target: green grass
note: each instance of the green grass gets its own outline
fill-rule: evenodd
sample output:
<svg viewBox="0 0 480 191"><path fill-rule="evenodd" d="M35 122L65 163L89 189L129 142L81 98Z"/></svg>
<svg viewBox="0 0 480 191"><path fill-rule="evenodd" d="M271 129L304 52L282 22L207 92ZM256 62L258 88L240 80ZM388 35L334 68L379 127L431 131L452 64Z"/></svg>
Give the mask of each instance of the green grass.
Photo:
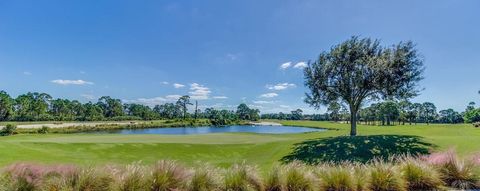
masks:
<svg viewBox="0 0 480 191"><path fill-rule="evenodd" d="M297 134L269 135L264 134L234 133L198 135L130 135L108 134L59 134L37 135L19 135L4 137L0 137L0 166L22 161L45 163L71 163L83 165L94 165L114 163L126 164L141 160L144 164L151 164L160 159L170 159L177 160L188 165L193 165L199 161L222 167L227 167L234 163L240 163L244 161L249 164L256 164L263 170L269 169L274 165L286 160L288 156L299 159L310 159L308 155L319 156L323 153L328 153L323 159L331 159L336 156L343 157L350 152L362 151L358 157L368 157L372 154L390 154L399 151L429 151L437 151L455 148L461 157L480 151L480 130L469 124L449 125L423 125L387 126L389 127L359 125L358 130L360 137L356 139L350 139L340 136L349 135L349 124L343 124L327 122L297 121L279 121L285 125L291 125L329 128L336 129L331 131ZM304 148L314 148L306 152L298 150Z"/></svg>

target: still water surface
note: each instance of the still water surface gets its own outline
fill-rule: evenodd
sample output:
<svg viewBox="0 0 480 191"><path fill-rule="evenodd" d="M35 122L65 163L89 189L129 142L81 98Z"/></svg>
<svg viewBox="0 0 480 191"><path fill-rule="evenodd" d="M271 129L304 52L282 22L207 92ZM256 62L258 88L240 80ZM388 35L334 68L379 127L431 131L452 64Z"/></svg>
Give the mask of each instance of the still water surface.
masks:
<svg viewBox="0 0 480 191"><path fill-rule="evenodd" d="M231 126L217 127L208 126L202 127L189 127L161 128L135 129L127 129L114 131L104 132L101 133L105 133L131 134L158 134L179 135L198 134L221 133L246 132L252 133L269 134L276 134L299 133L312 132L325 131L325 129L320 129L303 127L285 126L265 126L243 125L244 126L236 125Z"/></svg>

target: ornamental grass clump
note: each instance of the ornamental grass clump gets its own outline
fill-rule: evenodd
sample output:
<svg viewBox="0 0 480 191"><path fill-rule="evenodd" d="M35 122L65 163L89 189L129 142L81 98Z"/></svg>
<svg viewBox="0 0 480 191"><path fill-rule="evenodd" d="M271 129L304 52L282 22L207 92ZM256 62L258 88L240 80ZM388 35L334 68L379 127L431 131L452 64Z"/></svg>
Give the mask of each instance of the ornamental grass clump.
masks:
<svg viewBox="0 0 480 191"><path fill-rule="evenodd" d="M260 191L264 189L263 184L261 180L258 175L256 167L249 166L245 164L237 164L226 170L224 177L224 190L231 191Z"/></svg>
<svg viewBox="0 0 480 191"><path fill-rule="evenodd" d="M60 188L64 188L68 186L67 181L62 181L66 184L60 184L60 183L53 185L51 183L51 179L66 180L70 177L77 174L77 168L67 165L61 165L49 166L32 164L24 163L19 163L8 166L4 169L1 186L7 190L37 190L44 189L48 185L52 185L52 189L48 190L56 190L56 187Z"/></svg>
<svg viewBox="0 0 480 191"><path fill-rule="evenodd" d="M189 191L217 191L221 189L221 179L217 170L218 169L207 166L205 166L200 168L196 168L191 178L188 188Z"/></svg>
<svg viewBox="0 0 480 191"><path fill-rule="evenodd" d="M356 187L354 177L354 169L352 165L347 163L340 165L326 165L319 167L316 173L320 180L320 191L355 191Z"/></svg>
<svg viewBox="0 0 480 191"><path fill-rule="evenodd" d="M121 168L116 170L117 189L120 191L143 190L148 190L147 182L146 177L147 170L143 165L142 167L139 163L135 163L133 164L128 165L124 168Z"/></svg>
<svg viewBox="0 0 480 191"><path fill-rule="evenodd" d="M405 191L406 187L405 183L399 171L398 167L391 164L380 161L373 161L370 165L370 175L368 183L368 190L375 191Z"/></svg>
<svg viewBox="0 0 480 191"><path fill-rule="evenodd" d="M156 163L153 167L148 184L150 185L150 190L155 191L162 191L181 190L185 189L187 186L190 173L187 169L173 161L161 160Z"/></svg>
<svg viewBox="0 0 480 191"><path fill-rule="evenodd" d="M411 157L406 157L400 161L401 169L402 176L406 183L407 189L411 191L422 190L426 191L431 190L439 190L444 184L439 173L433 166L429 165L425 162Z"/></svg>
<svg viewBox="0 0 480 191"><path fill-rule="evenodd" d="M300 163L296 162L292 162L284 167L285 186L285 190L288 191L310 191L315 190L315 186L316 184L315 179L310 169L304 165Z"/></svg>
<svg viewBox="0 0 480 191"><path fill-rule="evenodd" d="M280 167L278 166L274 166L266 176L265 181L264 179L265 187L265 191L283 191L285 186L284 185L283 175Z"/></svg>
<svg viewBox="0 0 480 191"><path fill-rule="evenodd" d="M473 189L480 188L480 183L479 185L480 178L478 174L479 169L477 165L473 161L469 160L462 160L458 159L457 155L452 151L448 151L443 153L437 154L443 156L444 160L438 161L434 161L433 165L436 165L439 169L440 174L442 179L448 187L460 189ZM432 160L426 160L432 163Z"/></svg>
<svg viewBox="0 0 480 191"><path fill-rule="evenodd" d="M80 171L78 179L78 181L74 187L74 190L95 191L109 191L114 190L115 184L116 183L112 173L108 172L105 168L96 168L92 167L90 168L86 168Z"/></svg>

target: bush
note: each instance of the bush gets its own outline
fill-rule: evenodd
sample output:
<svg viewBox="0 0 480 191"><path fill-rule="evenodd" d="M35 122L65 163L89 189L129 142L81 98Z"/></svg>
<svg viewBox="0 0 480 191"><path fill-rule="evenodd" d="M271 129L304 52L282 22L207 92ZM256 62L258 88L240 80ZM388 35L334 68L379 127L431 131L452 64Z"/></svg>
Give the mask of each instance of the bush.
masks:
<svg viewBox="0 0 480 191"><path fill-rule="evenodd" d="M12 135L16 133L17 126L14 124L7 124L1 131L0 129L0 134L1 136L5 136Z"/></svg>
<svg viewBox="0 0 480 191"><path fill-rule="evenodd" d="M474 127L478 128L479 126L480 128L480 122L475 122L477 123L473 123Z"/></svg>
<svg viewBox="0 0 480 191"><path fill-rule="evenodd" d="M42 134L47 134L50 130L51 129L47 126L42 126L41 128L37 130L37 133Z"/></svg>

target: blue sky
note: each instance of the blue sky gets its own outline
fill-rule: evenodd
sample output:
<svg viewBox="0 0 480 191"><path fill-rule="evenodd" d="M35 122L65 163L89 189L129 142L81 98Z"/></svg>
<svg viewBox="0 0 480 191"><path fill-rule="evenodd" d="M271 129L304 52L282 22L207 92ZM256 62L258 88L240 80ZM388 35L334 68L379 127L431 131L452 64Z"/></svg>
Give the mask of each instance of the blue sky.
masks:
<svg viewBox="0 0 480 191"><path fill-rule="evenodd" d="M173 100L176 96L188 94L197 99L203 107L210 106L230 108L244 102L265 112L289 111L300 107L308 113L316 112L303 103L302 98L306 90L303 86L302 63L316 58L320 52L354 35L381 39L385 45L407 40L414 41L425 60L426 70L421 86L426 89L413 101L433 101L439 109L452 108L462 111L470 100L480 102L479 90L480 52L480 1L432 1L354 1L280 0L262 1L251 0L237 1L122 1L116 0L86 1L0 1L0 89L5 90L14 96L29 91L47 92L56 97L75 99L86 102L104 95L109 95L126 101L150 104L164 103ZM290 63L290 67L282 69L281 64Z"/></svg>

